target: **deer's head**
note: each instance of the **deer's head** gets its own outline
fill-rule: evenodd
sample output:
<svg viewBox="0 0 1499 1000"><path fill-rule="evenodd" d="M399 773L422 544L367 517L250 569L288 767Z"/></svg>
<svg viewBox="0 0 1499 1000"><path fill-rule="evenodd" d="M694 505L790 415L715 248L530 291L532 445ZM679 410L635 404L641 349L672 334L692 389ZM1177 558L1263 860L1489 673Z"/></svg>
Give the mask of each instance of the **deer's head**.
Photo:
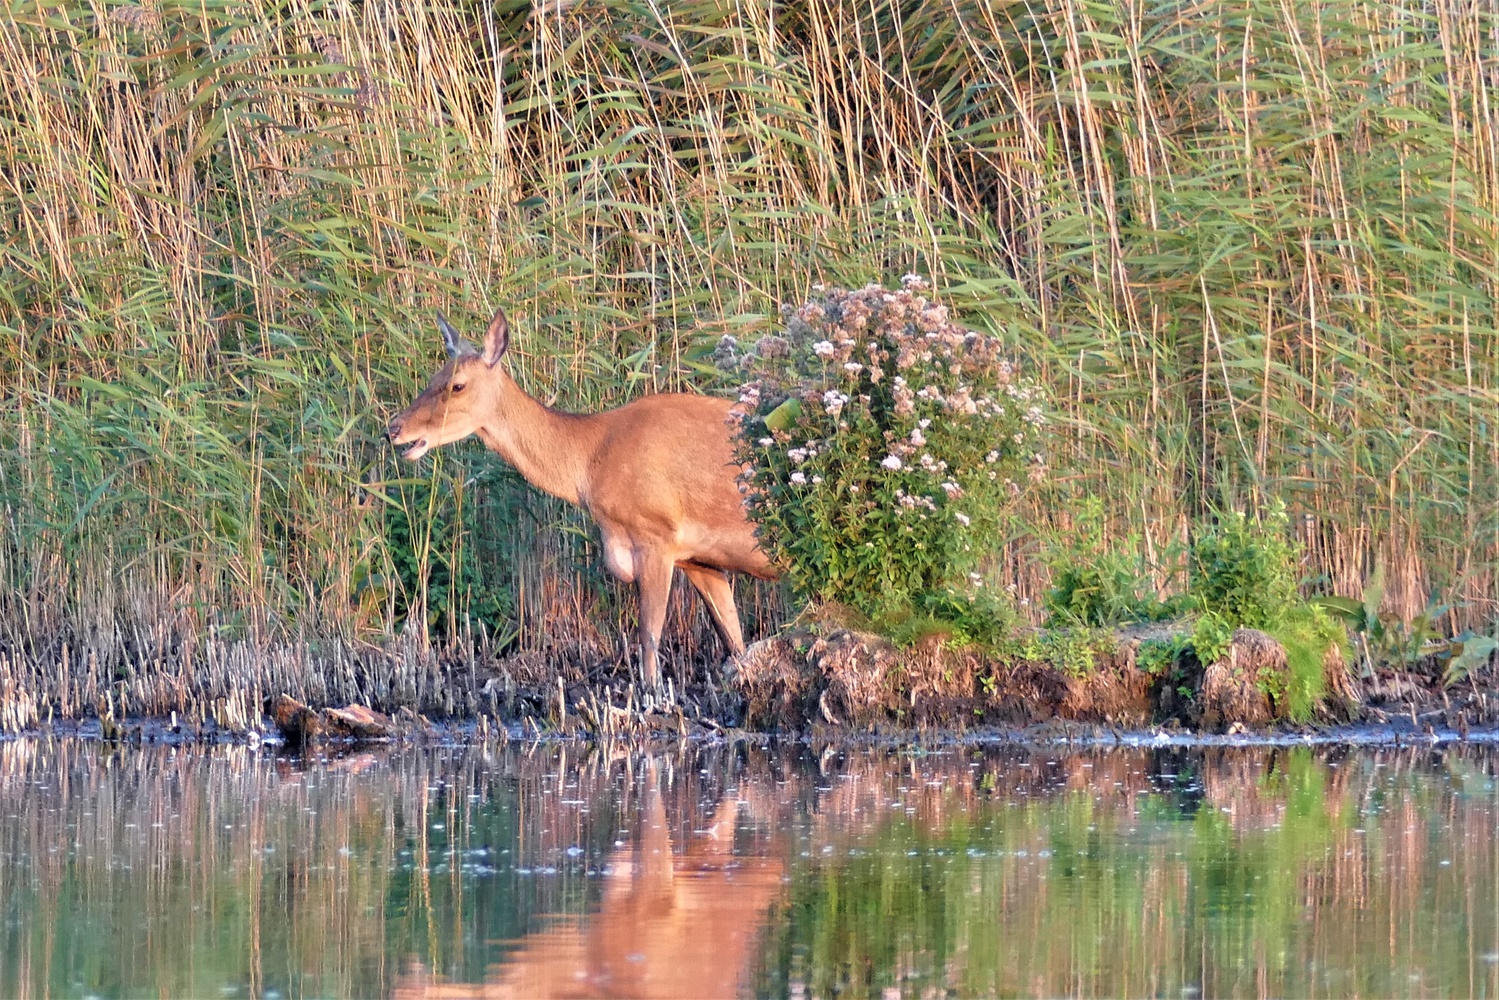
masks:
<svg viewBox="0 0 1499 1000"><path fill-rule="evenodd" d="M412 445L403 452L403 458L415 461L435 447L463 439L478 430L494 411L504 382L498 363L508 347L509 329L503 310L498 310L488 328L482 349L463 339L440 313L437 319L449 360L432 376L428 386L413 403L390 421L387 435L394 445Z"/></svg>

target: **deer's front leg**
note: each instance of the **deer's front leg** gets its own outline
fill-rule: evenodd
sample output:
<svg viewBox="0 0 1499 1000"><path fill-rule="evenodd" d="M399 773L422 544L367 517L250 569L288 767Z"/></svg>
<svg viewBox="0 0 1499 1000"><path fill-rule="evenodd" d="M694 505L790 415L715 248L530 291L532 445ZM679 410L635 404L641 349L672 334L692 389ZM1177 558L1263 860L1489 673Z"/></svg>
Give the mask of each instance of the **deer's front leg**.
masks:
<svg viewBox="0 0 1499 1000"><path fill-rule="evenodd" d="M665 620L673 570L673 561L664 553L659 550L638 546L633 551L635 578L639 594L640 614L639 634L641 649L641 667L643 680L646 686L656 691L660 688L659 656L659 641Z"/></svg>

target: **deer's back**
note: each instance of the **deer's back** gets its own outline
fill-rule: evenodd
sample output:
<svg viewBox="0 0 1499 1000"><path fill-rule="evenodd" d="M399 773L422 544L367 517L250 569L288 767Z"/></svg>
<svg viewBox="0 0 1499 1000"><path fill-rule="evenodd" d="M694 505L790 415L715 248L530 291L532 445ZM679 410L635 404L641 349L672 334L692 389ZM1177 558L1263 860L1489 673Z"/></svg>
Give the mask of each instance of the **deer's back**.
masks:
<svg viewBox="0 0 1499 1000"><path fill-rule="evenodd" d="M644 397L618 409L599 415L601 436L591 464L586 505L605 527L616 526L633 535L645 532L682 539L691 548L696 538L726 535L752 539L736 480L739 472L728 418L731 402L717 398L687 394L661 394Z"/></svg>

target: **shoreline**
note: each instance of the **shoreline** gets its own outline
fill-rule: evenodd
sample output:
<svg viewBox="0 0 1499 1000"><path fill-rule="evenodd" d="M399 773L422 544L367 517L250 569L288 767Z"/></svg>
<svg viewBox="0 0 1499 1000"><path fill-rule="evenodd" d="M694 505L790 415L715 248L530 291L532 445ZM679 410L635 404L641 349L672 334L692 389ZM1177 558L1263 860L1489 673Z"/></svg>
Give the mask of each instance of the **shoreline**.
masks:
<svg viewBox="0 0 1499 1000"><path fill-rule="evenodd" d="M18 732L0 733L0 743L60 739L123 749L176 749L229 747L276 748L297 756L418 748L471 746L489 741L534 744L560 743L645 749L662 744L731 745L741 743L811 747L819 751L874 748L904 749L923 754L969 747L1030 747L1049 752L1109 748L1149 750L1227 747L1266 747L1331 746L1391 748L1464 745L1499 746L1499 723L1465 731L1410 722L1408 716L1396 716L1382 722L1293 727L1272 727L1256 731L1216 733L1169 727L1119 729L1107 726L1053 722L1024 726L985 726L963 731L854 732L821 725L801 733L768 733L738 729L697 727L685 735L656 729L606 737L580 730L529 730L518 724L502 724L488 717L430 722L423 730L376 737L331 736L299 744L280 733L268 715L259 728L235 731L216 728L191 732L166 718L134 717L120 722L124 737L108 738L104 721L96 717L63 721Z"/></svg>
<svg viewBox="0 0 1499 1000"><path fill-rule="evenodd" d="M639 688L624 660L531 651L502 657L470 647L446 650L402 641L396 651L367 650L363 664L341 661L344 682L277 690L284 651L241 649L233 659L236 669L171 685L171 697L153 701L129 694L133 686L167 681L165 672L147 671L59 699L40 668L0 686L0 734L64 732L116 742L206 741L335 742L349 737L418 739L473 732L523 739L563 737L605 741L667 738L937 741L1059 739L1101 742L1243 739L1297 743L1331 732L1384 741L1462 739L1499 730L1499 687L1487 665L1450 687L1430 673L1349 667L1338 654L1325 660L1326 687L1310 718L1293 722L1273 683L1285 664L1284 651L1266 634L1241 628L1223 661L1203 665L1191 659L1161 670L1139 653L1167 633L1154 627L1112 632L1085 670L1069 670L1061 660L1009 658L945 646L939 637L900 648L876 636L839 629L787 632L756 642L741 656L722 662L696 657L676 664L688 683L654 695ZM420 676L421 684L385 684L376 668L397 656Z"/></svg>

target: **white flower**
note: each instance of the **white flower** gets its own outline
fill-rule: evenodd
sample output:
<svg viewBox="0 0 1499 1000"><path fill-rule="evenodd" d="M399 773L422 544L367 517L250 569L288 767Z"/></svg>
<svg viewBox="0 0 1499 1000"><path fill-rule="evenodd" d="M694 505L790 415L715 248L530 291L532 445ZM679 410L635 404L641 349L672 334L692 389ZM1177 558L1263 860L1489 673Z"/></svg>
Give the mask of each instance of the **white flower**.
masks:
<svg viewBox="0 0 1499 1000"><path fill-rule="evenodd" d="M931 422L930 418L924 418L919 421L919 428L923 430L927 429L930 426Z"/></svg>
<svg viewBox="0 0 1499 1000"><path fill-rule="evenodd" d="M954 512L954 517L962 526L966 527L971 524L971 518L960 512Z"/></svg>
<svg viewBox="0 0 1499 1000"><path fill-rule="evenodd" d="M963 490L957 483L950 481L945 481L940 485L947 495L949 499L957 498L963 494Z"/></svg>
<svg viewBox="0 0 1499 1000"><path fill-rule="evenodd" d="M804 448L791 449L787 452L788 458L798 465L803 463L808 457L808 450Z"/></svg>
<svg viewBox="0 0 1499 1000"><path fill-rule="evenodd" d="M814 475L811 480L813 485L820 485L823 481L822 477Z"/></svg>
<svg viewBox="0 0 1499 1000"><path fill-rule="evenodd" d="M835 390L829 390L823 394L823 404L828 414L836 419L844 406L849 400L848 396Z"/></svg>
<svg viewBox="0 0 1499 1000"><path fill-rule="evenodd" d="M844 369L853 375L856 375L863 370L863 365L857 362L850 361L844 364Z"/></svg>
<svg viewBox="0 0 1499 1000"><path fill-rule="evenodd" d="M824 340L818 342L813 345L813 351L819 357L824 359L831 358L835 353L835 347L830 341Z"/></svg>
<svg viewBox="0 0 1499 1000"><path fill-rule="evenodd" d="M894 455L888 455L879 463L885 468L894 471L900 470L903 464L900 458Z"/></svg>
<svg viewBox="0 0 1499 1000"><path fill-rule="evenodd" d="M912 430L910 437L911 444L916 447L920 447L925 445L926 439L919 428Z"/></svg>
<svg viewBox="0 0 1499 1000"><path fill-rule="evenodd" d="M1023 433L1017 433L1012 437L1016 444L1023 444L1025 439Z"/></svg>
<svg viewBox="0 0 1499 1000"><path fill-rule="evenodd" d="M971 572L967 575L970 581L975 587L982 587L982 576L976 572Z"/></svg>
<svg viewBox="0 0 1499 1000"><path fill-rule="evenodd" d="M986 462L991 464L996 462L999 458L999 454L997 450L988 453L985 459Z"/></svg>
<svg viewBox="0 0 1499 1000"><path fill-rule="evenodd" d="M858 484L850 484L848 488L851 494L857 494L860 492L860 488Z"/></svg>
<svg viewBox="0 0 1499 1000"><path fill-rule="evenodd" d="M806 476L800 472L795 472L790 475L790 480L793 484L800 485L804 485L806 482Z"/></svg>
<svg viewBox="0 0 1499 1000"><path fill-rule="evenodd" d="M758 444L763 447L770 447L773 443L773 439L769 437L766 437L758 439Z"/></svg>

